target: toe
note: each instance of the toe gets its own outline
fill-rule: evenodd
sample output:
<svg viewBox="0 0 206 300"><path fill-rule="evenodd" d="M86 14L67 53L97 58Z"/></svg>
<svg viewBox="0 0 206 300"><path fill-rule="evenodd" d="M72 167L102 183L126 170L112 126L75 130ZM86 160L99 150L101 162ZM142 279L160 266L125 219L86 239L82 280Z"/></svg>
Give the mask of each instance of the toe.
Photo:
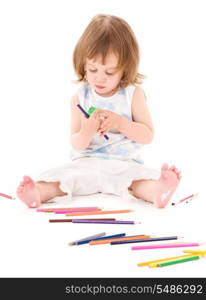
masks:
<svg viewBox="0 0 206 300"><path fill-rule="evenodd" d="M161 168L161 174L163 178L167 178L168 176L168 172L169 168L168 170L168 164L164 163Z"/></svg>
<svg viewBox="0 0 206 300"><path fill-rule="evenodd" d="M29 183L31 180L32 179L28 176L24 176L24 178L23 176L24 182Z"/></svg>
<svg viewBox="0 0 206 300"><path fill-rule="evenodd" d="M161 168L162 171L167 171L168 169L168 164L166 163L164 163Z"/></svg>
<svg viewBox="0 0 206 300"><path fill-rule="evenodd" d="M174 171L178 174L179 172L178 168L175 167Z"/></svg>
<svg viewBox="0 0 206 300"><path fill-rule="evenodd" d="M165 179L167 178L169 174L168 173L169 169L168 168L168 164L164 163L161 168L161 176L164 180Z"/></svg>
<svg viewBox="0 0 206 300"><path fill-rule="evenodd" d="M177 175L178 179L181 179L182 178L181 173L180 171Z"/></svg>
<svg viewBox="0 0 206 300"><path fill-rule="evenodd" d="M24 176L23 179L24 179L24 183L27 185L29 185L29 187L34 187L35 185L35 184L31 177L27 176Z"/></svg>
<svg viewBox="0 0 206 300"><path fill-rule="evenodd" d="M179 171L178 168L174 165L173 164L170 168L170 170L176 173L176 175Z"/></svg>
<svg viewBox="0 0 206 300"><path fill-rule="evenodd" d="M178 178L179 178L179 177L181 173L176 166L172 165L169 170L175 173Z"/></svg>

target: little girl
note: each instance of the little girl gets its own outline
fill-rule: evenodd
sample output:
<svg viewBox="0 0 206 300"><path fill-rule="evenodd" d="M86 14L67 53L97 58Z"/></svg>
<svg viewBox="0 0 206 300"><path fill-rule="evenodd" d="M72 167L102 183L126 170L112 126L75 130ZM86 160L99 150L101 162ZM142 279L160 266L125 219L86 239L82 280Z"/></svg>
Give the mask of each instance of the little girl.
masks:
<svg viewBox="0 0 206 300"><path fill-rule="evenodd" d="M130 194L134 196L151 202L157 207L161 208L167 205L178 185L181 178L180 171L174 166L168 167L167 163L163 164L160 172L147 167L143 163L140 156L143 145L151 143L154 133L153 126L143 90L140 86L142 75L138 73L139 57L139 48L134 33L128 24L121 18L109 15L97 15L92 19L75 47L73 58L74 68L81 86L76 94L71 98L71 162L62 167L50 170L40 175L36 183L29 177L25 175L17 190L17 196L30 207L35 207L57 196L88 195L98 192L117 195L124 198ZM79 108L78 103L87 112L91 106L96 107L88 119Z"/></svg>

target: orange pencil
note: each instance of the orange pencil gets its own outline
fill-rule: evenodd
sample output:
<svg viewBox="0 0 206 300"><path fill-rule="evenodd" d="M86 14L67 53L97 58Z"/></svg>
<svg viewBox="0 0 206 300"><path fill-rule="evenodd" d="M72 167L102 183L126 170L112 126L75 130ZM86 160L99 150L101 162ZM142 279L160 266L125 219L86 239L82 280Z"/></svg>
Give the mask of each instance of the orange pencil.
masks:
<svg viewBox="0 0 206 300"><path fill-rule="evenodd" d="M122 213L126 213L134 211L135 210L115 210L111 211L101 211L91 212L75 213L66 213L66 216L79 216L90 215L105 214L111 214Z"/></svg>
<svg viewBox="0 0 206 300"><path fill-rule="evenodd" d="M105 244L115 241L131 240L135 239L133 240L140 239L149 238L152 236L146 235L137 235L135 236L130 236L119 238L106 239L106 238L103 240L98 240L89 242L89 245L96 245Z"/></svg>

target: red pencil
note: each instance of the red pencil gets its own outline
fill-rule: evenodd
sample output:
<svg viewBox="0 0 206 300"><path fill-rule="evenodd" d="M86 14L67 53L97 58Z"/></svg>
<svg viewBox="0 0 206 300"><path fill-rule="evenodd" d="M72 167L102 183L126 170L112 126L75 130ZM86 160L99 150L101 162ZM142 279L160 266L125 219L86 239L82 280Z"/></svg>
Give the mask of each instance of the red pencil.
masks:
<svg viewBox="0 0 206 300"><path fill-rule="evenodd" d="M61 222L59 223L64 222L71 222L74 220L72 219L49 219L49 222L57 223ZM97 220L101 221L102 220L114 221L117 219L113 218L106 218L102 219L96 218L94 219L79 219L82 220L95 220L93 221Z"/></svg>

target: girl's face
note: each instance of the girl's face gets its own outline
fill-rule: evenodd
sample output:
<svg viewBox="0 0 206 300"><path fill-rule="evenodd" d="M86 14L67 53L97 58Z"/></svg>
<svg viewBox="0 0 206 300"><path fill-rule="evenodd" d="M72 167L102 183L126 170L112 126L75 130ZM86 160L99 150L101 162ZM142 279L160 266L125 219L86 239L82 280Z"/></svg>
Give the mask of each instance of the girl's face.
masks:
<svg viewBox="0 0 206 300"><path fill-rule="evenodd" d="M86 65L85 67L87 80L90 86L101 96L108 97L114 94L117 89L118 89L121 78L122 78L123 72L122 70L117 70L118 62L118 60L116 56L112 53L110 53L106 58L105 64L103 65L101 60L101 56L95 59L86 59Z"/></svg>

